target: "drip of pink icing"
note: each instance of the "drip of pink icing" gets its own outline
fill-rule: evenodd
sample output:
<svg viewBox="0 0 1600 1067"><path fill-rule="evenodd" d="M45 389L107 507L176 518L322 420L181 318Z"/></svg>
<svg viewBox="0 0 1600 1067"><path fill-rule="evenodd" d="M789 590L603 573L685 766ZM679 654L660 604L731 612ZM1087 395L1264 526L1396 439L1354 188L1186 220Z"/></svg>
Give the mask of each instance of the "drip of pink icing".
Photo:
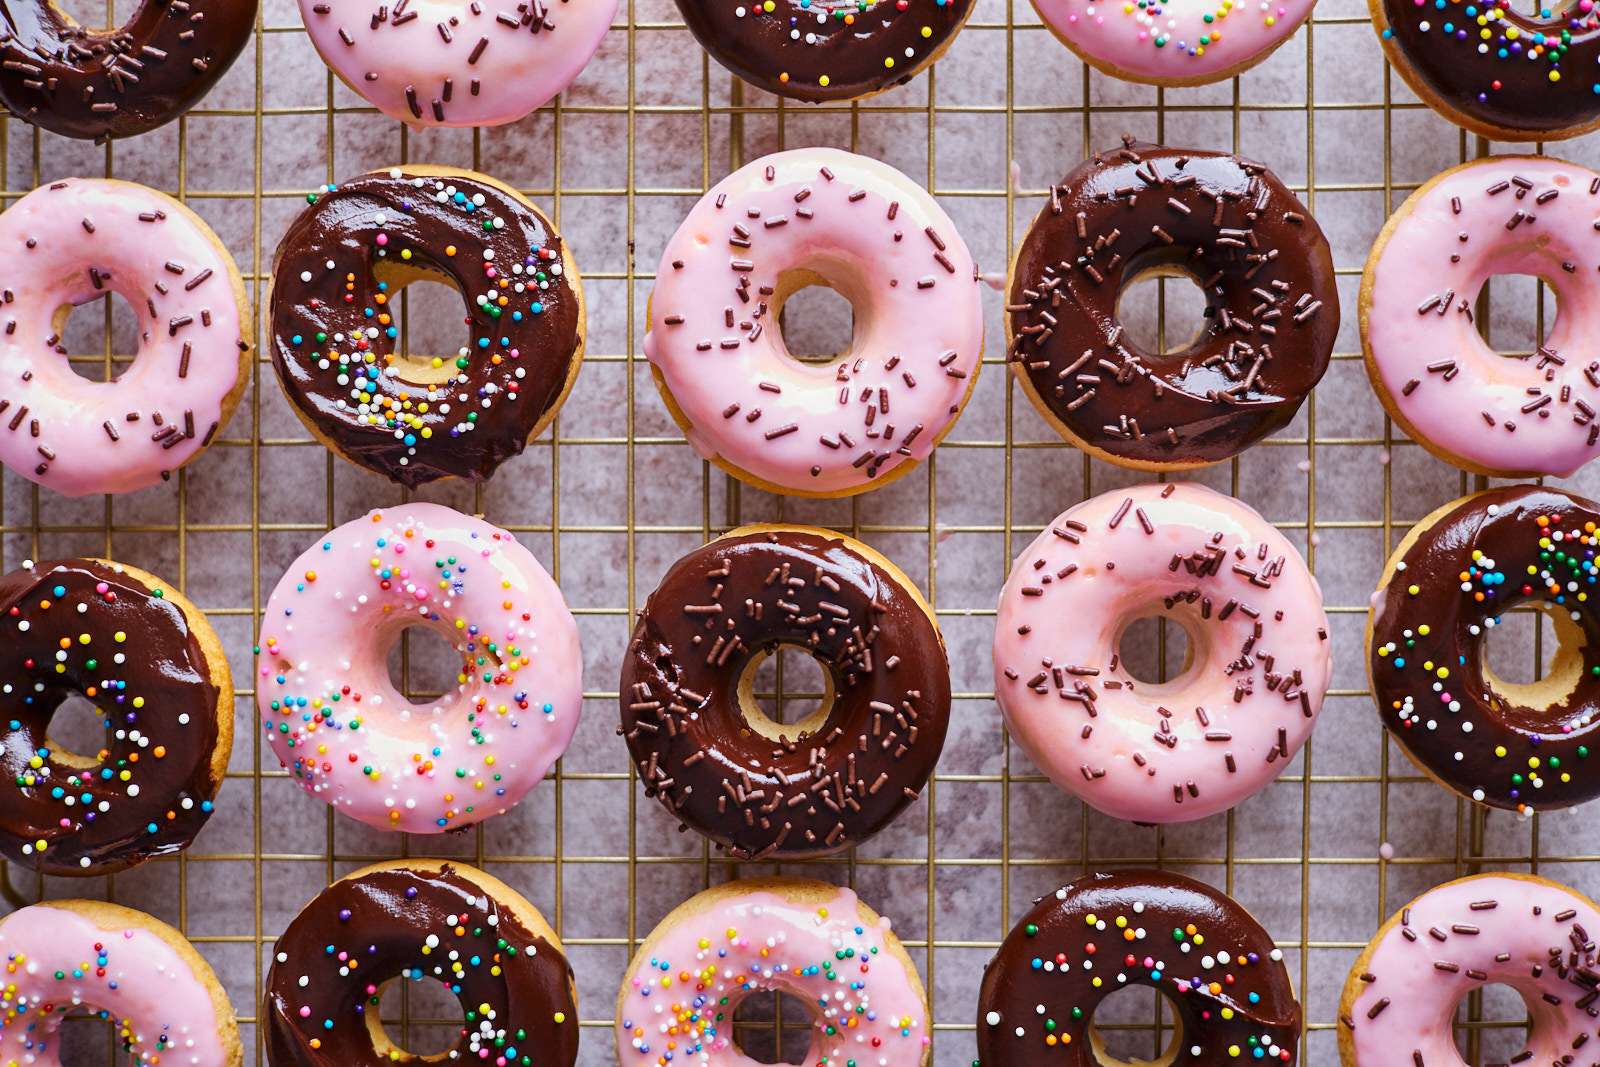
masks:
<svg viewBox="0 0 1600 1067"><path fill-rule="evenodd" d="M154 485L200 452L221 423L223 402L238 382L242 331L232 281L233 263L211 234L150 189L124 182L71 179L35 189L0 217L0 462L26 477L67 496L128 492ZM53 318L60 307L86 303L110 291L125 296L137 316L140 339L136 360L112 383L93 382L76 374L59 348Z"/></svg>
<svg viewBox="0 0 1600 1067"><path fill-rule="evenodd" d="M1404 417L1423 438L1481 469L1567 477L1575 473L1600 448L1600 305L1595 278L1600 259L1600 232L1593 226L1600 207L1594 172L1555 159L1494 156L1444 175L1432 187L1415 193L1373 267L1365 340L1383 386ZM1526 359L1504 358L1486 345L1474 325L1474 301L1486 281L1495 274L1537 274L1551 287L1560 305L1543 350Z"/></svg>
<svg viewBox="0 0 1600 1067"><path fill-rule="evenodd" d="M674 1062L723 1067L751 1067L758 1063L733 1044L732 1018L735 1005L753 990L773 990L798 996L810 1006L814 1022L807 1060L826 1063L917 1067L930 1040L925 1006L897 958L884 948L890 920L881 917L876 928L861 922L855 893L842 887L823 905L794 904L765 889L730 897L654 936L653 958L639 960L624 981L616 1034L620 1067L656 1067L669 1042L675 1042Z"/></svg>
<svg viewBox="0 0 1600 1067"><path fill-rule="evenodd" d="M720 458L760 480L803 493L858 491L903 462L924 460L955 415L980 364L983 318L974 264L954 225L932 197L891 166L836 149L816 148L777 153L752 162L724 179L693 208L664 251L651 300L651 324L643 348L692 427L687 440L705 458ZM803 364L789 355L768 302L786 273L812 271L852 302L857 317L850 358L825 366Z"/></svg>
<svg viewBox="0 0 1600 1067"><path fill-rule="evenodd" d="M427 833L462 827L508 810L536 785L571 741L581 708L581 655L576 624L557 587L532 554L505 531L437 504L414 503L375 512L332 531L293 563L266 604L258 663L258 711L272 749L304 788L349 815L375 827ZM421 625L443 635L464 657L463 673L456 688L426 704L414 704L394 688L387 673L387 653L405 627Z"/></svg>
<svg viewBox="0 0 1600 1067"><path fill-rule="evenodd" d="M1426 1066L1461 1063L1452 1038L1452 1023L1459 1000L1493 982L1509 985L1524 998L1532 1025L1525 1048L1537 1065L1561 1062L1592 1036L1596 1021L1574 1003L1589 993L1572 970L1566 979L1552 963L1553 950L1563 962L1574 947L1569 937L1581 926L1591 940L1600 929L1600 912L1560 887L1495 875L1485 875L1452 882L1431 890L1410 904L1403 923L1391 927L1378 943L1366 967L1373 980L1363 983L1349 1013L1355 1067L1371 1067L1412 1062L1411 1050L1418 1049Z"/></svg>
<svg viewBox="0 0 1600 1067"><path fill-rule="evenodd" d="M1144 484L1103 494L1067 510L1018 556L1000 598L993 653L997 699L1012 734L1028 756L1058 787L1113 816L1141 822L1182 822L1227 810L1274 779L1310 735L1331 675L1331 656L1320 588L1293 545L1249 506L1195 483ZM1193 664L1164 685L1141 682L1113 660L1124 628L1140 618L1164 614L1179 621L1189 633ZM1219 560L1202 575L1192 560L1196 551ZM1198 590L1194 602L1165 601ZM1079 685L1094 690L1091 703Z"/></svg>
<svg viewBox="0 0 1600 1067"><path fill-rule="evenodd" d="M0 1064L60 1067L60 1050L57 1034L66 1010L90 1009L106 1012L130 1038L139 1064L157 1058L168 1067L222 1067L230 1062L210 992L183 958L165 941L144 928L104 928L79 912L41 904L21 909L0 921L0 956L5 968L0 974Z"/></svg>
<svg viewBox="0 0 1600 1067"><path fill-rule="evenodd" d="M1294 32L1314 4L1314 0L1156 0L1145 3L1081 0L1033 0L1042 18L1079 50L1134 80L1219 79L1256 55L1272 49Z"/></svg>
<svg viewBox="0 0 1600 1067"><path fill-rule="evenodd" d="M550 101L577 77L599 46L618 10L618 0L532 0L522 7L490 2L463 4L456 0L402 0L388 8L360 0L300 0L301 17L322 59L359 94L390 117L416 127L496 125L517 121Z"/></svg>

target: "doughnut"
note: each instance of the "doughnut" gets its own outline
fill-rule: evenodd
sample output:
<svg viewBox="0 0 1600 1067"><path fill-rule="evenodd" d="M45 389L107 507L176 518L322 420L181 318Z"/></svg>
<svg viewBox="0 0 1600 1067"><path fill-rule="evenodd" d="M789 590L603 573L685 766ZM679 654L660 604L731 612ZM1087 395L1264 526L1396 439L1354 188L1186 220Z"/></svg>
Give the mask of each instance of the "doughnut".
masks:
<svg viewBox="0 0 1600 1067"><path fill-rule="evenodd" d="M722 180L692 210L665 248L652 294L644 348L663 399L695 452L730 474L767 491L802 496L846 496L892 481L926 458L955 421L977 378L984 343L977 269L949 217L926 192L887 164L835 149L811 148L776 153L750 163ZM787 297L809 284L833 288L854 306L852 348L825 365L804 364L789 353L777 323Z"/></svg>
<svg viewBox="0 0 1600 1067"><path fill-rule="evenodd" d="M54 875L107 875L186 848L210 818L232 751L234 692L226 655L206 616L170 585L137 568L102 560L71 559L33 564L0 577L0 856L22 868ZM75 694L91 700L105 717L106 746L93 756L66 751L48 732L59 705Z"/></svg>
<svg viewBox="0 0 1600 1067"><path fill-rule="evenodd" d="M0 975L0 1062L38 1067L61 1067L61 1047L56 1038L65 1017L86 1007L115 1024L118 1043L136 1064L166 1064L170 1067L240 1067L243 1051L234 1012L210 965L177 930L147 914L111 903L85 900L60 900L23 907L0 920L0 958L6 965Z"/></svg>
<svg viewBox="0 0 1600 1067"><path fill-rule="evenodd" d="M298 0L303 23L324 63L353 91L390 117L417 129L432 126L459 127L503 125L525 117L566 89L596 52L618 9L618 0L534 0L517 4L462 4L428 0L399 0L391 6L366 0Z"/></svg>
<svg viewBox="0 0 1600 1067"><path fill-rule="evenodd" d="M1051 1062L1067 1067L1090 1067L1107 1062L1103 1036L1092 1024L1100 1002L1124 987L1142 986L1159 990L1174 1010L1178 1023L1160 1063L1228 1064L1270 1060L1287 1065L1296 1059L1303 1019L1281 951L1249 911L1222 892L1185 876L1155 869L1090 874L1036 900L1032 909L1014 926L985 970L979 997L975 1067L1008 1067Z"/></svg>
<svg viewBox="0 0 1600 1067"><path fill-rule="evenodd" d="M254 35L258 0L166 0L131 5L132 13L116 30L83 28L53 0L17 0L0 10L0 103L15 117L60 135L99 142L138 135L157 128L189 112L225 74Z"/></svg>
<svg viewBox="0 0 1600 1067"><path fill-rule="evenodd" d="M1007 307L1008 355L1023 389L1040 413L1065 439L1095 457L1123 467L1160 472L1193 469L1232 458L1288 424L1327 368L1340 322L1331 250L1317 223L1290 190L1262 165L1230 155L1146 144L1124 136L1124 148L1096 155L1066 175L1025 235L1012 262ZM1206 322L1187 349L1164 355L1145 351L1128 339L1119 318L1119 301L1128 284L1152 274L1186 277L1200 285L1207 301Z"/></svg>
<svg viewBox="0 0 1600 1067"><path fill-rule="evenodd" d="M248 381L250 312L241 277L230 254L203 220L173 199L148 188L124 181L67 179L36 188L0 216L0 402L0 462L24 477L67 496L130 492L158 484L204 451L232 414ZM111 293L123 295L137 314L141 338L134 361L111 383L89 381L72 370L62 338L71 308Z"/></svg>
<svg viewBox="0 0 1600 1067"><path fill-rule="evenodd" d="M284 391L306 428L334 453L410 488L442 477L481 482L549 424L566 398L581 366L585 321L581 282L569 249L543 214L513 189L482 174L447 167L408 166L367 173L344 185L323 187L288 230L276 253L271 303L272 359ZM425 357L398 351L398 330L385 306L405 285L423 278L444 281L462 292L471 338L453 357Z"/></svg>
<svg viewBox="0 0 1600 1067"><path fill-rule="evenodd" d="M263 1002L265 1060L270 1067L370 1067L423 1059L397 1048L384 1032L377 1009L383 990L392 980L437 981L459 999L465 1019L457 1045L427 1061L486 1062L505 1067L573 1067L579 1042L574 976L559 939L535 907L503 882L477 869L454 862L410 859L380 863L354 872L320 893L300 912L277 941Z"/></svg>
<svg viewBox="0 0 1600 1067"><path fill-rule="evenodd" d="M678 0L678 7L689 29L707 52L727 69L764 92L808 102L856 100L905 84L943 55L972 12L973 0L895 0L893 5L883 0L864 6L854 2L784 3L773 8L760 2L732 4L708 0Z"/></svg>
<svg viewBox="0 0 1600 1067"><path fill-rule="evenodd" d="M872 837L917 798L939 758L947 729L951 695L948 656L931 609L911 581L884 557L855 539L815 527L759 525L738 528L674 563L641 612L623 663L620 686L623 735L645 786L673 815L742 859L795 859L839 852ZM781 726L761 712L752 693L756 668L781 646L803 649L823 667L826 691L818 710L798 723Z"/></svg>
<svg viewBox="0 0 1600 1067"><path fill-rule="evenodd" d="M730 882L702 891L673 910L656 926L629 964L616 1005L616 1048L619 1067L661 1067L677 1058L706 1067L745 1067L754 1062L737 1045L732 1018L738 1005L753 991L774 991L794 996L808 1003L813 1023L806 1059L814 1063L885 1067L924 1067L931 1059L930 1016L918 970L892 931L890 920L879 916L850 889L800 878L755 878Z"/></svg>
<svg viewBox="0 0 1600 1067"><path fill-rule="evenodd" d="M1526 485L1491 489L1444 505L1418 522L1387 560L1370 608L1365 640L1370 687L1389 735L1423 772L1458 794L1489 806L1522 811L1565 808L1600 796L1600 765L1590 765L1590 747L1600 745L1600 617L1589 589L1600 575L1600 504L1555 488ZM1504 612L1520 604L1535 604L1551 621L1559 647L1540 680L1523 686L1498 679L1483 660L1485 633L1502 622Z"/></svg>
<svg viewBox="0 0 1600 1067"><path fill-rule="evenodd" d="M1540 15L1501 4L1442 8L1409 0L1368 0L1369 13L1388 61L1421 100L1449 121L1492 140L1520 142L1568 139L1600 127L1600 78L1595 74L1600 55L1600 20L1589 3L1540 4Z"/></svg>
<svg viewBox="0 0 1600 1067"><path fill-rule="evenodd" d="M1226 80L1261 63L1296 32L1310 15L1316 0L1264 0L1238 8L1224 3L1190 0L1118 5L1080 0L1032 0L1036 11L1049 30L1082 60L1109 76L1129 81L1172 87L1201 85Z"/></svg>
<svg viewBox="0 0 1600 1067"><path fill-rule="evenodd" d="M1330 681L1331 656L1320 587L1291 543L1248 505L1195 483L1145 484L1100 495L1066 510L1018 556L1000 596L993 653L997 701L1014 740L1055 785L1105 814L1142 823L1179 823L1219 813L1250 797L1278 775L1309 737ZM1189 648L1183 673L1161 684L1141 682L1119 664L1119 644L1129 624L1151 616L1168 618L1185 629Z"/></svg>
<svg viewBox="0 0 1600 1067"><path fill-rule="evenodd" d="M1595 454L1600 438L1600 341L1596 340L1600 317L1589 305L1600 298L1600 284L1589 280L1600 264L1600 234L1592 226L1600 205L1600 174L1552 158L1495 156L1448 170L1422 185L1385 224L1366 262L1359 298L1362 345L1369 376L1383 406L1405 433L1443 461L1473 472L1501 477L1570 476ZM1529 356L1508 359L1488 347L1474 324L1474 302L1487 279L1496 274L1535 274L1550 287L1560 304L1545 343Z"/></svg>
<svg viewBox="0 0 1600 1067"><path fill-rule="evenodd" d="M1574 1053L1600 1033L1595 1017L1597 961L1591 931L1600 929L1600 913L1589 899L1556 882L1529 874L1483 874L1452 881L1423 893L1386 922L1358 958L1344 986L1336 1032L1343 1067L1370 1067L1407 1061L1429 1067L1462 1062L1451 1037L1458 1002L1492 982L1511 986L1525 1001L1530 1025L1519 1061L1545 1064L1574 1062Z"/></svg>
<svg viewBox="0 0 1600 1067"><path fill-rule="evenodd" d="M290 565L265 607L257 661L257 707L268 742L297 783L347 815L375 827L422 834L461 829L513 807L543 777L571 740L581 708L581 659L576 624L555 583L530 552L505 531L441 505L415 502L365 515L332 531ZM386 655L404 628L426 626L452 643L464 661L455 689L425 703L414 703L395 689L388 676Z"/></svg>

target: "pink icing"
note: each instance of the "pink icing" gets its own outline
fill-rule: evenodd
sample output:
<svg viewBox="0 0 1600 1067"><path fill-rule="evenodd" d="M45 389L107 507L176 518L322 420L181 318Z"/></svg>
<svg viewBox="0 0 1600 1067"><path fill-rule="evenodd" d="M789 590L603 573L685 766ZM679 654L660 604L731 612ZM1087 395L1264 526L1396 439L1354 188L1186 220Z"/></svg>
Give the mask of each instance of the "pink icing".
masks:
<svg viewBox="0 0 1600 1067"><path fill-rule="evenodd" d="M575 623L557 587L532 554L506 532L437 504L414 503L372 513L332 531L291 565L266 606L258 662L258 708L269 743L303 788L368 825L424 834L459 828L506 811L534 787L569 744L581 709L581 655ZM421 625L446 636L468 663L457 687L429 704L413 704L390 683L386 655L404 628Z"/></svg>
<svg viewBox="0 0 1600 1067"><path fill-rule="evenodd" d="M1320 588L1293 545L1249 506L1194 483L1143 484L1094 497L1062 513L1018 558L1000 595L994 651L996 696L1007 725L1027 755L1059 787L1109 815L1141 822L1180 822L1221 812L1253 794L1281 772L1312 731L1332 669ZM1146 684L1125 671L1115 657L1123 630L1132 622L1157 614L1174 619L1188 632L1192 663L1187 670L1164 684Z"/></svg>
<svg viewBox="0 0 1600 1067"><path fill-rule="evenodd" d="M1591 940L1600 926L1600 914L1587 902L1559 886L1494 875L1483 875L1454 881L1423 894L1403 912L1403 919L1380 938L1365 969L1374 979L1363 983L1342 1028L1347 1030L1355 1053L1350 1067L1380 1067L1413 1063L1412 1049L1419 1051L1425 1066L1440 1067L1462 1063L1452 1040L1452 1023L1459 1000L1492 982L1514 987L1526 1003L1532 1025L1525 1047L1534 1065L1569 1062L1573 1051L1596 1036L1595 1020L1576 1004L1591 993L1577 969L1553 966L1552 959L1565 963L1574 946L1572 937L1580 926ZM1592 967L1593 947L1577 961L1584 970Z"/></svg>
<svg viewBox="0 0 1600 1067"><path fill-rule="evenodd" d="M0 977L0 1063L6 1066L59 1067L60 1046L55 1039L66 1011L103 1010L131 1037L135 1062L194 1067L218 1067L235 1062L219 1035L222 1028L209 990L172 946L148 929L103 927L79 912L42 904L21 909L0 921L0 958L6 966Z"/></svg>
<svg viewBox="0 0 1600 1067"><path fill-rule="evenodd" d="M1291 36L1311 10L1315 0L1172 0L1144 3L1097 0L1034 0L1035 8L1052 29L1089 57L1113 69L1119 76L1137 81L1186 80L1193 83L1221 80Z"/></svg>
<svg viewBox="0 0 1600 1067"><path fill-rule="evenodd" d="M896 957L885 949L890 920L881 917L877 928L861 922L855 893L842 887L824 905L795 904L768 890L752 891L728 898L654 933L650 959L641 951L624 980L615 1039L620 1067L656 1067L672 1042L673 1064L701 1064L710 1067L750 1067L758 1063L735 1046L731 1022L735 1006L753 990L774 990L803 998L811 1008L814 1022L807 1062L914 1067L922 1062L930 1038L925 1004Z"/></svg>
<svg viewBox="0 0 1600 1067"><path fill-rule="evenodd" d="M220 427L223 403L239 381L242 328L233 283L236 267L208 229L158 193L127 182L70 179L37 188L0 216L0 329L0 461L25 477L68 496L128 492L153 485L200 453ZM51 321L60 307L87 303L109 290L122 294L136 311L141 333L137 358L114 383L94 383L73 372Z"/></svg>
<svg viewBox="0 0 1600 1067"><path fill-rule="evenodd" d="M973 261L947 215L928 194L891 166L836 149L814 148L767 155L726 177L693 208L664 251L651 300L651 323L643 348L689 423L688 441L699 454L801 495L860 491L886 472L925 459L956 416L978 367L983 344L980 293ZM822 367L791 358L768 302L790 272L818 274L855 307L855 335L849 358Z"/></svg>
<svg viewBox="0 0 1600 1067"><path fill-rule="evenodd" d="M494 126L516 121L549 102L577 77L599 46L616 13L619 0L532 0L530 4L462 3L457 0L400 0L389 8L372 0L299 0L303 22L324 62L359 94L390 117L418 128L428 126Z"/></svg>
<svg viewBox="0 0 1600 1067"><path fill-rule="evenodd" d="M1516 474L1570 476L1595 454L1600 438L1600 386L1600 305L1595 298L1595 267L1600 262L1599 199L1594 172L1556 160L1530 157L1495 157L1461 167L1414 194L1372 268L1362 296L1371 298L1370 313L1363 322L1370 358L1393 404L1421 437L1477 468ZM1560 305L1543 350L1528 359L1505 358L1488 347L1475 329L1472 305L1486 280L1497 273L1539 275L1551 287Z"/></svg>

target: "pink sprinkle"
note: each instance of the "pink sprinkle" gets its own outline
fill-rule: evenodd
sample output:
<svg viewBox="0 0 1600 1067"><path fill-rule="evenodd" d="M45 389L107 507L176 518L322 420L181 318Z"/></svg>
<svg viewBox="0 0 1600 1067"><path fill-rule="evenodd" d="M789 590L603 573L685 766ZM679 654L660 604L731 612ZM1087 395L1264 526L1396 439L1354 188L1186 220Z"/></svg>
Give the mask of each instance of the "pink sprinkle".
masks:
<svg viewBox="0 0 1600 1067"><path fill-rule="evenodd" d="M59 823L62 828L70 829L71 825L70 820L66 818L62 818Z"/></svg>
<svg viewBox="0 0 1600 1067"><path fill-rule="evenodd" d="M262 676L266 676L270 674L269 667L263 666L260 672Z"/></svg>
<svg viewBox="0 0 1600 1067"><path fill-rule="evenodd" d="M1068 20L1070 24L1075 24L1078 20L1077 14L1072 14L1074 15L1070 15Z"/></svg>
<svg viewBox="0 0 1600 1067"><path fill-rule="evenodd" d="M519 349L514 348L510 350L510 357L514 359L519 358L520 354Z"/></svg>
<svg viewBox="0 0 1600 1067"><path fill-rule="evenodd" d="M109 588L108 584L104 582L99 582L96 587L96 592L101 595L103 595L107 592Z"/></svg>
<svg viewBox="0 0 1600 1067"><path fill-rule="evenodd" d="M428 590L419 587L415 592L415 596L418 601L422 601L428 599Z"/></svg>
<svg viewBox="0 0 1600 1067"><path fill-rule="evenodd" d="M497 276L496 270L491 266L486 267L486 277L493 278Z"/></svg>
<svg viewBox="0 0 1600 1067"><path fill-rule="evenodd" d="M307 1018L311 1014L309 1006L302 1006L299 1011L301 1018Z"/></svg>
<svg viewBox="0 0 1600 1067"><path fill-rule="evenodd" d="M381 246L386 246L388 242L387 235L383 233L381 233L376 236L376 243Z"/></svg>
<svg viewBox="0 0 1600 1067"><path fill-rule="evenodd" d="M338 957L342 962L347 961L349 957L347 952L340 952Z"/></svg>
<svg viewBox="0 0 1600 1067"><path fill-rule="evenodd" d="M1143 41L1148 39L1148 34L1142 30L1138 35L1138 40Z"/></svg>
<svg viewBox="0 0 1600 1067"><path fill-rule="evenodd" d="M376 995L377 989L375 985L369 984L366 989L367 995Z"/></svg>
<svg viewBox="0 0 1600 1067"><path fill-rule="evenodd" d="M402 543L397 543L394 545L394 549L397 554L403 554L405 550L405 545Z"/></svg>

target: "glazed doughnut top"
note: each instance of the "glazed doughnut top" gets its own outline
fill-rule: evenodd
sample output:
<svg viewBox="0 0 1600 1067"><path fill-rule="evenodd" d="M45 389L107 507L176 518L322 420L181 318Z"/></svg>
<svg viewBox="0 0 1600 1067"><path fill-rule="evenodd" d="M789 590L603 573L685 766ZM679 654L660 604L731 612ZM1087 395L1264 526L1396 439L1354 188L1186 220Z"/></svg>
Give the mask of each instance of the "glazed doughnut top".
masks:
<svg viewBox="0 0 1600 1067"><path fill-rule="evenodd" d="M9 791L0 806L0 852L22 867L56 873L82 873L81 868L112 871L186 847L210 816L219 783L210 765L217 740L218 689L199 641L180 608L103 562L79 559L38 564L0 577L0 777ZM76 693L95 701L111 727L109 744L96 763L80 768L62 760L46 742L51 717L63 700Z"/></svg>
<svg viewBox="0 0 1600 1067"><path fill-rule="evenodd" d="M1464 499L1407 550L1389 581L1374 595L1369 663L1374 695L1385 727L1414 760L1480 802L1502 808L1562 808L1600 795L1600 768L1594 765L1600 707L1600 600L1590 592L1600 576L1600 504L1555 489L1528 485L1499 488ZM1582 654L1554 660L1548 682L1566 681L1571 694L1549 707L1527 707L1487 683L1483 651L1485 637L1513 606L1532 602L1554 613L1563 649L1583 641Z"/></svg>
<svg viewBox="0 0 1600 1067"><path fill-rule="evenodd" d="M580 341L580 299L563 267L564 243L536 213L497 186L462 175L417 176L395 168L325 189L290 227L276 254L272 300L272 358L287 396L343 454L365 467L411 487L446 476L481 482L500 462L523 451L530 431L549 406L562 397ZM387 307L395 274L442 273L462 291L471 338L450 360L409 358L398 352L398 332Z"/></svg>

